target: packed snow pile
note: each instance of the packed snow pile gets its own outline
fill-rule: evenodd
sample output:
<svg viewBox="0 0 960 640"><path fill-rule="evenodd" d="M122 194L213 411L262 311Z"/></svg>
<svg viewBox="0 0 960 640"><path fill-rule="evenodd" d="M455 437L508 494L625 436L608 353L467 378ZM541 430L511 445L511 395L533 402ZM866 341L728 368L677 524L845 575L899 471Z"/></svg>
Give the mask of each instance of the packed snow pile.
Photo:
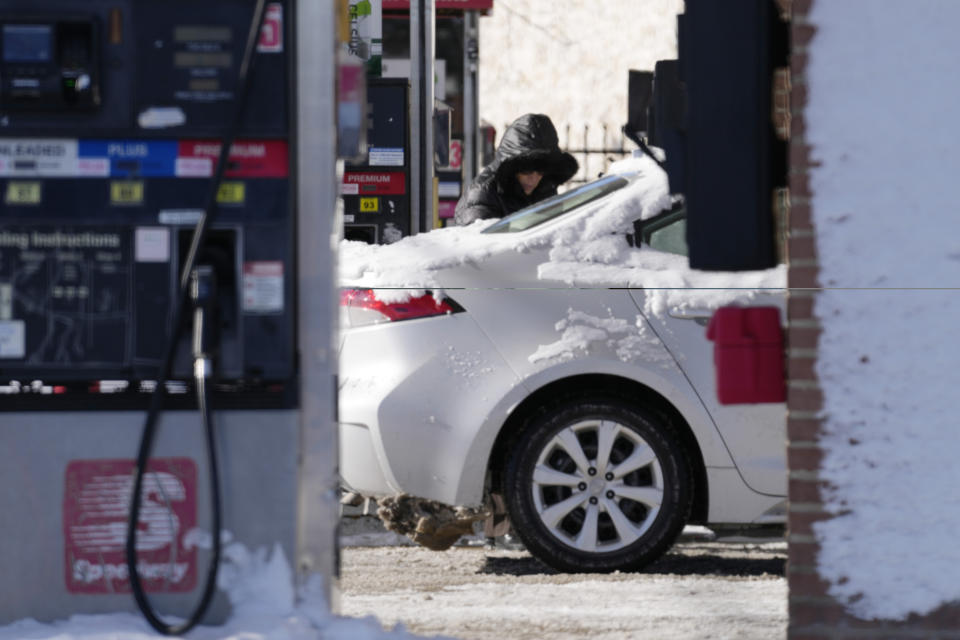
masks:
<svg viewBox="0 0 960 640"><path fill-rule="evenodd" d="M884 3L882 10L868 0L814 3L809 17L818 31L809 55L806 136L816 163L810 170L821 284L827 288L817 296L815 312L822 325L817 372L824 393L821 479L829 488L822 499L835 517L813 526L820 547L819 572L830 584L829 592L860 618L903 620L913 613L924 615L960 598L960 549L953 539L960 523L960 466L956 465L958 400L956 385L960 345L953 335L960 312L960 247L956 235L955 187L960 130L953 115L960 109L960 89L942 79L954 73L960 4L953 0L928 0L920 12L912 2ZM892 92L884 78L897 78L897 90Z"/></svg>
<svg viewBox="0 0 960 640"><path fill-rule="evenodd" d="M438 289L437 272L443 269L464 264L479 263L494 254L512 249L514 245L502 236L481 234L482 230L496 220L484 220L467 227L450 227L406 237L395 243L386 245L372 245L357 241L342 240L339 251L339 277L342 285L377 288L377 297L385 302L402 301L423 295L426 289ZM389 289L396 289L396 294L390 294Z"/></svg>
<svg viewBox="0 0 960 640"><path fill-rule="evenodd" d="M482 220L466 227L450 227L408 237L390 245L370 245L354 241L342 241L340 249L340 280L343 285L376 288L377 297L386 302L403 301L432 289L441 296L438 274L444 269L466 264L479 265L502 253L541 251L544 259L537 269L537 278L547 284L559 283L571 287L626 287L647 289L644 312L658 314L689 307L709 309L736 302L744 302L755 296L757 289L785 289L786 271L783 265L767 271L740 273L709 273L690 269L686 257L657 251L647 246L630 247L624 236L633 232L633 220L651 218L671 206L667 175L649 156L639 155L610 166L610 173L635 173L638 177L627 186L616 192L599 208L586 215L573 211L561 225L550 225L541 232L536 226L528 233L480 233L496 220Z"/></svg>
<svg viewBox="0 0 960 640"><path fill-rule="evenodd" d="M408 640L421 637L407 633L399 623L392 631L385 631L374 617L348 618L333 615L328 607L322 580L318 575L311 578L297 594L294 589L292 570L281 547L277 545L270 551L264 548L251 550L236 541L225 545L217 587L226 592L234 612L223 626L198 626L189 633L191 640ZM28 618L0 628L0 640L161 640L168 637L154 631L141 616L129 613L76 615L67 620L46 624Z"/></svg>
<svg viewBox="0 0 960 640"><path fill-rule="evenodd" d="M707 272L690 269L686 257L657 251L644 247L628 252L620 264L605 264L584 259L576 261L551 261L540 265L538 275L542 280L557 280L572 286L618 286L644 289L644 312L661 317L670 311L682 311L690 309L715 309L728 304L745 303L754 298L760 290L785 292L786 270L785 265L762 271L729 273L723 272Z"/></svg>

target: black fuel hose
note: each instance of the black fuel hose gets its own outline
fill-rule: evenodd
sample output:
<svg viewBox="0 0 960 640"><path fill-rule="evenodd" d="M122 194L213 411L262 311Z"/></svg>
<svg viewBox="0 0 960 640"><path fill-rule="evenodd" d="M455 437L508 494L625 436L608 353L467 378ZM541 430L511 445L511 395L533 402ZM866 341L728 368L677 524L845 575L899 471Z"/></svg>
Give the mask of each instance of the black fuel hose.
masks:
<svg viewBox="0 0 960 640"><path fill-rule="evenodd" d="M131 588L138 607L151 626L160 633L167 635L181 635L196 626L206 613L215 592L220 555L220 492L213 424L210 409L210 390L206 380L196 375L197 401L203 422L209 467L212 519L212 553L201 598L196 608L182 624L172 625L167 623L156 614L145 592L137 569L136 537L141 505L144 476L150 458L166 388L166 382L171 374L182 330L184 312L198 255L205 242L209 227L216 213L216 197L228 164L229 152L242 123L249 90L249 74L264 17L266 0L256 0L239 72L234 117L222 140L215 172L206 196L203 212L196 225L180 276L176 297L173 303L171 331L158 374L143 428L135 466L126 541L126 561Z"/></svg>

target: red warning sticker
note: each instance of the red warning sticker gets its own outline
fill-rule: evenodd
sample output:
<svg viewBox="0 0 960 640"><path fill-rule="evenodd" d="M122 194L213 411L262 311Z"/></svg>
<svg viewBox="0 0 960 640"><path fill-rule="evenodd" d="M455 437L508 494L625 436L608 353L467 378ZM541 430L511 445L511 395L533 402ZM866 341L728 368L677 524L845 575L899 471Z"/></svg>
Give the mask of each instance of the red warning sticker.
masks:
<svg viewBox="0 0 960 640"><path fill-rule="evenodd" d="M283 9L280 3L274 2L267 5L264 17L257 48L257 51L263 53L278 53L283 51Z"/></svg>
<svg viewBox="0 0 960 640"><path fill-rule="evenodd" d="M248 261L243 264L243 301L242 308L245 313L278 313L283 311L284 305L284 270L282 261Z"/></svg>
<svg viewBox="0 0 960 640"><path fill-rule="evenodd" d="M72 460L66 468L63 504L63 516L66 589L72 593L105 594L131 591L125 555L126 530L132 490L134 460ZM192 590L196 586L197 570L196 547L186 542L185 537L196 525L196 500L197 469L191 458L158 458L150 461L144 479L137 537L138 573L145 590L152 592L183 592Z"/></svg>

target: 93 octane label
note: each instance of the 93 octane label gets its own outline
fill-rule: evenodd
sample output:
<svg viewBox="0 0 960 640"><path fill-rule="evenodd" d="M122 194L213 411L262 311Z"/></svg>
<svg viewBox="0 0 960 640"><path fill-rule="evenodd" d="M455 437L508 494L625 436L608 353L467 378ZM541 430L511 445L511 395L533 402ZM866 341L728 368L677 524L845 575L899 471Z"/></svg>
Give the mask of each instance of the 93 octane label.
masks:
<svg viewBox="0 0 960 640"><path fill-rule="evenodd" d="M360 197L360 211L363 212L374 213L379 211L379 198L375 197Z"/></svg>
<svg viewBox="0 0 960 640"><path fill-rule="evenodd" d="M220 185L217 195L217 202L221 204L225 204L242 205L245 201L245 182L225 182Z"/></svg>

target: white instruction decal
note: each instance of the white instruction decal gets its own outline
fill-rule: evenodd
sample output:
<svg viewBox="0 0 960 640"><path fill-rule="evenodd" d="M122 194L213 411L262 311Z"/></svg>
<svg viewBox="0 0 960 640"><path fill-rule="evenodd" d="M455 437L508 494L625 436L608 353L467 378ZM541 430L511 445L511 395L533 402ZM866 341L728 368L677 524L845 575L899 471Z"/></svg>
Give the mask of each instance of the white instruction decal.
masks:
<svg viewBox="0 0 960 640"><path fill-rule="evenodd" d="M25 323L21 320L2 320L0 323L0 358L17 359L21 359L25 357Z"/></svg>
<svg viewBox="0 0 960 640"><path fill-rule="evenodd" d="M163 227L137 227L135 233L135 262L168 262L170 258L170 234L168 229Z"/></svg>
<svg viewBox="0 0 960 640"><path fill-rule="evenodd" d="M243 311L249 313L267 313L282 312L284 307L284 270L282 261L257 261L253 262L245 262L243 268Z"/></svg>
<svg viewBox="0 0 960 640"><path fill-rule="evenodd" d="M143 111L138 116L138 124L141 128L148 129L156 129L180 126L186 124L186 113L179 107L150 107Z"/></svg>
<svg viewBox="0 0 960 640"><path fill-rule="evenodd" d="M167 225L196 225L203 215L203 210L199 209L165 209L158 212L158 219L159 223Z"/></svg>
<svg viewBox="0 0 960 640"><path fill-rule="evenodd" d="M369 148L369 165L374 166L404 166L404 148L374 148Z"/></svg>

